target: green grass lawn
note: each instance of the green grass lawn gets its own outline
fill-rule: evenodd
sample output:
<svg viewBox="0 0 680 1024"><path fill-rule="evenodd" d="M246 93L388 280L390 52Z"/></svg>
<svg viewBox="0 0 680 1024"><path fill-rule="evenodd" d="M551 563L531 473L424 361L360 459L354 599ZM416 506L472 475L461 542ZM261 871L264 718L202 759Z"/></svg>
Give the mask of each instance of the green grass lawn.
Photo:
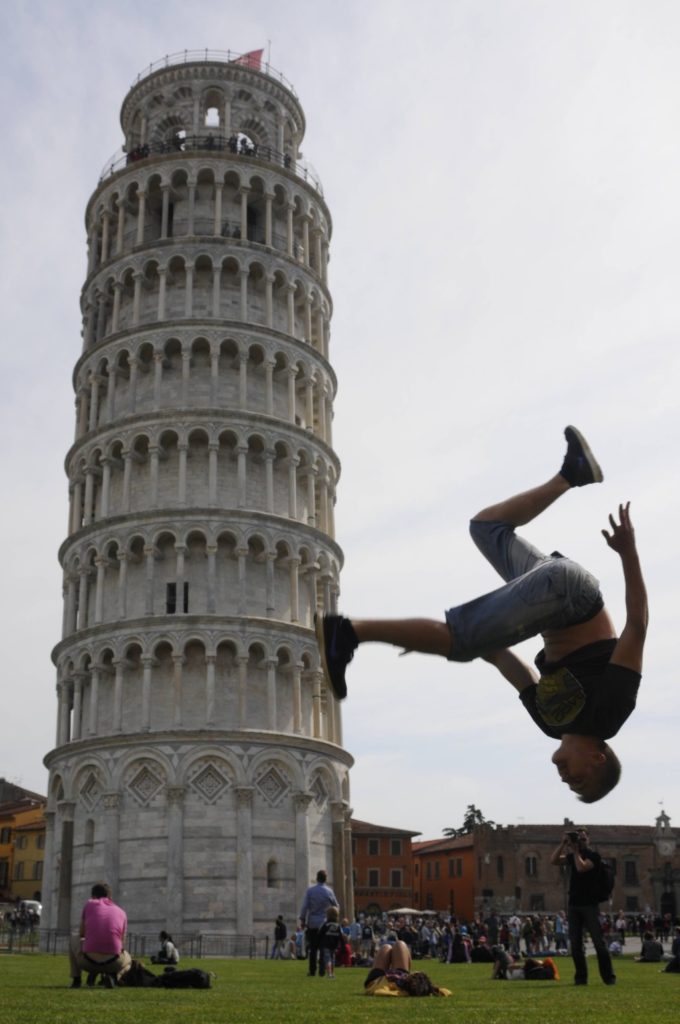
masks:
<svg viewBox="0 0 680 1024"><path fill-rule="evenodd" d="M335 982L307 976L304 962L227 960L182 961L182 966L198 966L216 973L214 987L208 991L147 989L69 989L67 957L38 954L0 955L0 1024L176 1024L251 1024L348 1024L355 1021L385 1022L406 1021L421 1024L437 1021L483 1024L592 1024L680 1024L680 975L660 974L658 965L633 963L630 958L617 958L618 986L606 987L600 982L594 959L588 958L591 975L589 987L573 987L571 960L560 959L561 982L497 982L490 980L490 965L444 965L430 961L420 962L435 983L452 989L452 998L372 998L362 995L364 969L340 969Z"/></svg>

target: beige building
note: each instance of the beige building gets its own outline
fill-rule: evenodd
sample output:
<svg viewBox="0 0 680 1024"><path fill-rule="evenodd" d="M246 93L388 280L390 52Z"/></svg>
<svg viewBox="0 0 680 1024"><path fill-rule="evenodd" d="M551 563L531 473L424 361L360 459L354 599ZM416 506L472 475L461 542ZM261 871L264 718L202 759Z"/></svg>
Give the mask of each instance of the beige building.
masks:
<svg viewBox="0 0 680 1024"><path fill-rule="evenodd" d="M82 291L83 346L74 370L75 440L65 459L69 486L69 531L59 553L64 574L63 636L53 652L57 672L58 718L55 748L44 759L50 772L43 922L52 927L73 926L93 879L107 878L136 931L215 931L246 935L268 932L277 913L293 919L314 872L325 867L347 914L352 911L348 754L343 748L340 708L323 684L313 630L314 613L336 607L343 554L334 539L334 507L340 466L331 441L336 378L328 356L332 302L326 277L332 220L317 176L301 155L305 116L292 85L255 55L201 52L167 58L145 70L133 84L120 109L124 148L107 162L85 212L89 259Z"/></svg>

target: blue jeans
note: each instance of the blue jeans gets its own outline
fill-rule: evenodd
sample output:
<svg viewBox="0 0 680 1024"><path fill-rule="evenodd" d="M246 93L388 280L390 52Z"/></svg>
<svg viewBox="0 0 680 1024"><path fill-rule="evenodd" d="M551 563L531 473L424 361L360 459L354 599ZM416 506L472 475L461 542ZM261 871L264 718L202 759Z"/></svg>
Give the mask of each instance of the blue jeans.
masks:
<svg viewBox="0 0 680 1024"><path fill-rule="evenodd" d="M556 552L546 555L515 533L515 528L507 523L472 520L469 530L477 547L506 582L504 586L471 601L448 610L445 615L453 636L452 650L448 660L464 662L502 648L510 647L545 630L565 628L587 621L603 607L598 580L580 565Z"/></svg>
<svg viewBox="0 0 680 1024"><path fill-rule="evenodd" d="M588 976L584 944L584 934L586 930L590 933L597 955L599 970L603 982L608 983L615 979L611 958L600 926L598 906L594 905L585 905L575 906L569 905L568 910L568 921L572 955L575 968L575 976L574 980L576 984L586 984Z"/></svg>

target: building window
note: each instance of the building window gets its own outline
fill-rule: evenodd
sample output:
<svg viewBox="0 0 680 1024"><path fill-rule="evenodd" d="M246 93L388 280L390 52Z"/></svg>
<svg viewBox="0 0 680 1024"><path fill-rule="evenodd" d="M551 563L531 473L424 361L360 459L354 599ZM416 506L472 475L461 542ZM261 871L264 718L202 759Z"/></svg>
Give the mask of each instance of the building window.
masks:
<svg viewBox="0 0 680 1024"><path fill-rule="evenodd" d="M630 912L639 910L638 900L637 896L625 896L625 907L626 911Z"/></svg>
<svg viewBox="0 0 680 1024"><path fill-rule="evenodd" d="M455 877L455 859L451 858L448 861L448 877L451 878Z"/></svg>
<svg viewBox="0 0 680 1024"><path fill-rule="evenodd" d="M28 844L28 837L24 835L17 838L15 845L17 849L22 849L22 850L26 848Z"/></svg>
<svg viewBox="0 0 680 1024"><path fill-rule="evenodd" d="M430 910L433 909L433 897L432 893L427 893L426 896L426 909Z"/></svg>
<svg viewBox="0 0 680 1024"><path fill-rule="evenodd" d="M534 855L530 855L525 858L525 873L527 877L536 877L538 873L538 866L537 857Z"/></svg>
<svg viewBox="0 0 680 1024"><path fill-rule="evenodd" d="M37 836L36 841L36 847L39 849L44 849L45 845L45 836L43 832Z"/></svg>
<svg viewBox="0 0 680 1024"><path fill-rule="evenodd" d="M391 839L390 844L390 851L392 856L402 856L402 839Z"/></svg>
<svg viewBox="0 0 680 1024"><path fill-rule="evenodd" d="M267 888L278 888L279 884L279 869L278 862L272 858L267 864Z"/></svg>
<svg viewBox="0 0 680 1024"><path fill-rule="evenodd" d="M373 888L379 887L380 883L380 873L379 869L372 868L368 870L368 886Z"/></svg>
<svg viewBox="0 0 680 1024"><path fill-rule="evenodd" d="M42 880L43 874L43 861L36 861L34 866L33 880Z"/></svg>
<svg viewBox="0 0 680 1024"><path fill-rule="evenodd" d="M166 583L166 614L175 614L177 611L177 587L176 583ZM183 612L188 614L189 608L189 582L183 582Z"/></svg>
<svg viewBox="0 0 680 1024"><path fill-rule="evenodd" d="M496 862L497 876L501 881L504 876L504 864L502 855L497 855Z"/></svg>
<svg viewBox="0 0 680 1024"><path fill-rule="evenodd" d="M435 880L439 880L440 876L440 862L436 861L434 865L434 876Z"/></svg>
<svg viewBox="0 0 680 1024"><path fill-rule="evenodd" d="M427 861L429 862L426 862L426 880L431 880L432 876L432 862Z"/></svg>
<svg viewBox="0 0 680 1024"><path fill-rule="evenodd" d="M530 910L537 912L541 912L545 910L545 901L544 894L531 894L530 899Z"/></svg>
<svg viewBox="0 0 680 1024"><path fill-rule="evenodd" d="M638 885L637 863L635 860L624 860L624 885Z"/></svg>
<svg viewBox="0 0 680 1024"><path fill-rule="evenodd" d="M392 869L390 873L390 884L392 888L402 888L403 882L403 874L402 869Z"/></svg>
<svg viewBox="0 0 680 1024"><path fill-rule="evenodd" d="M219 110L215 105L207 108L205 116L204 125L206 127L220 127L220 117Z"/></svg>
<svg viewBox="0 0 680 1024"><path fill-rule="evenodd" d="M419 876L419 869L420 865L417 861L414 868L414 874L417 879Z"/></svg>
<svg viewBox="0 0 680 1024"><path fill-rule="evenodd" d="M24 862L20 862L15 865L14 880L24 880Z"/></svg>
<svg viewBox="0 0 680 1024"><path fill-rule="evenodd" d="M352 837L351 844L352 854L356 856L357 850L357 846L356 839Z"/></svg>
<svg viewBox="0 0 680 1024"><path fill-rule="evenodd" d="M355 887L356 889L357 883L357 872L355 868L353 868L352 873L353 883L353 887Z"/></svg>
<svg viewBox="0 0 680 1024"><path fill-rule="evenodd" d="M11 828L5 827L0 830L0 844L6 844L10 843L11 839Z"/></svg>
<svg viewBox="0 0 680 1024"><path fill-rule="evenodd" d="M371 856L378 856L380 853L380 843L379 839L368 839L368 854Z"/></svg>
<svg viewBox="0 0 680 1024"><path fill-rule="evenodd" d="M0 888L4 888L8 885L9 875L9 862L5 859L0 860Z"/></svg>
<svg viewBox="0 0 680 1024"><path fill-rule="evenodd" d="M462 858L456 858L456 877L462 877L463 873L463 863Z"/></svg>

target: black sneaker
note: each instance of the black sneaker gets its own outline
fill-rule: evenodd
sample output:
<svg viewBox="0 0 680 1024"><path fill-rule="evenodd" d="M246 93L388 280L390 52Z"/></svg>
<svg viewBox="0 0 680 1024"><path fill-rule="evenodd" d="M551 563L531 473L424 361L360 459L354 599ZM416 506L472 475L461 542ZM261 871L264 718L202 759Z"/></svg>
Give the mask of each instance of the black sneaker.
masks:
<svg viewBox="0 0 680 1024"><path fill-rule="evenodd" d="M79 977L73 977L71 983L70 988L72 989L76 989L81 987L81 978Z"/></svg>
<svg viewBox="0 0 680 1024"><path fill-rule="evenodd" d="M339 701L347 697L347 688L345 678L345 669L353 657L358 641L350 620L341 616L328 614L321 616L315 615L315 629L322 665L327 683L331 688Z"/></svg>
<svg viewBox="0 0 680 1024"><path fill-rule="evenodd" d="M603 473L587 442L581 433L574 426L566 426L564 433L567 443L567 451L561 468L560 473L572 487L579 487L603 481Z"/></svg>

